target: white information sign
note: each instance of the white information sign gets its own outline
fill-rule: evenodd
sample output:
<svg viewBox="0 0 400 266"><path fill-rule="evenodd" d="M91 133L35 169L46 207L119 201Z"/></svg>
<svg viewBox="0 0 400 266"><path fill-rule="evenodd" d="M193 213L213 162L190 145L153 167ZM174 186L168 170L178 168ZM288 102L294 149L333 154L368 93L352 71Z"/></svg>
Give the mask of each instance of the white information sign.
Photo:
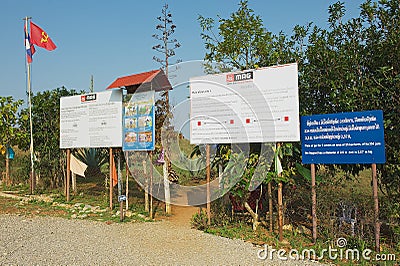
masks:
<svg viewBox="0 0 400 266"><path fill-rule="evenodd" d="M239 72L220 74L191 78L190 83L191 114L190 121L190 140L191 144L210 143L238 143L261 142L289 142L300 141L298 87L298 78L297 63Z"/></svg>
<svg viewBox="0 0 400 266"><path fill-rule="evenodd" d="M122 147L122 90L112 90L108 91L60 98L60 149L71 148L87 148L110 147Z"/></svg>

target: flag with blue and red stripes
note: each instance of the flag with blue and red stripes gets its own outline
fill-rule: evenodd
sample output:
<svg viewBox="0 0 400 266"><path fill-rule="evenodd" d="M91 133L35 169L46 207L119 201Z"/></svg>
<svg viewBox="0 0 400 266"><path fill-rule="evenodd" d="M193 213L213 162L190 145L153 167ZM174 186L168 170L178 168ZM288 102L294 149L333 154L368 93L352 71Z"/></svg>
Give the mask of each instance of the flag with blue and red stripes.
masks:
<svg viewBox="0 0 400 266"><path fill-rule="evenodd" d="M34 53L35 53L35 49L33 44L31 42L29 34L27 31L26 26L25 27L25 45L27 56L27 62L30 63L32 62L32 58Z"/></svg>

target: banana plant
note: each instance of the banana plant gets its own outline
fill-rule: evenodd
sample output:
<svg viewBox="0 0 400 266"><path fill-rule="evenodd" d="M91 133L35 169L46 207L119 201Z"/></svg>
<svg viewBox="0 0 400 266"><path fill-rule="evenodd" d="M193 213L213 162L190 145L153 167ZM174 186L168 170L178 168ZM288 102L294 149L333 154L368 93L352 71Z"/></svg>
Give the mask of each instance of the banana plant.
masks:
<svg viewBox="0 0 400 266"><path fill-rule="evenodd" d="M291 159L294 155L294 147L292 143L282 143L281 145L277 145L274 151L274 168L271 175L273 180L277 183L281 182L286 183L294 183L294 179L293 179L296 174L296 168L293 164Z"/></svg>

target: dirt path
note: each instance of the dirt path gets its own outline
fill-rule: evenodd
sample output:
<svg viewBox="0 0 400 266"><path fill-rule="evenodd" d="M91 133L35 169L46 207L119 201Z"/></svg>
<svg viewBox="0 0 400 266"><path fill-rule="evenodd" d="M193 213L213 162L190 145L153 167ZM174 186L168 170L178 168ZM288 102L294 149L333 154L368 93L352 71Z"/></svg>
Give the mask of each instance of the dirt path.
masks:
<svg viewBox="0 0 400 266"><path fill-rule="evenodd" d="M199 207L187 206L172 206L172 215L166 218L166 220L170 221L172 224L181 226L186 227L191 227L191 219L195 213L199 212Z"/></svg>
<svg viewBox="0 0 400 266"><path fill-rule="evenodd" d="M187 206L183 206L171 205L172 214L169 216L164 216L159 220L166 220L176 225L183 226L189 228L191 227L191 219L195 213L199 211L200 207ZM0 197L2 197L4 202L6 199L17 200L23 200L28 201L30 198L44 201L48 200L49 201L53 199L42 196L36 196L24 197L15 195L8 193L0 192ZM19 213L17 208L13 206L14 201L11 201L10 206L4 206L4 211L0 213Z"/></svg>

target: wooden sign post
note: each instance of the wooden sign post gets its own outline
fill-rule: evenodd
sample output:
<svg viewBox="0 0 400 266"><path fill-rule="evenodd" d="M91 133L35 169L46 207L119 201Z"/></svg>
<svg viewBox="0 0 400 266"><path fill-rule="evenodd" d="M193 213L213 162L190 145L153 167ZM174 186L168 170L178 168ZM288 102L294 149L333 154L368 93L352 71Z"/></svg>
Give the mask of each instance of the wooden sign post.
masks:
<svg viewBox="0 0 400 266"><path fill-rule="evenodd" d="M383 114L382 110L372 110L368 111L328 114L323 114L301 117L302 143L302 160L303 164L311 164L312 198L312 208L313 240L315 243L317 236L316 198L315 181L315 164L372 164L372 178L374 210L375 243L376 251L380 252L380 230L379 213L378 186L376 168L376 163L386 163L385 148Z"/></svg>
<svg viewBox="0 0 400 266"><path fill-rule="evenodd" d="M70 200L70 175L71 171L70 170L71 154L71 150L69 149L67 149L67 165L66 182L66 201L69 202Z"/></svg>
<svg viewBox="0 0 400 266"><path fill-rule="evenodd" d="M130 175L129 171L128 160L128 155L126 155L125 160L126 164L125 162L126 174L126 189L125 194L126 192L125 196L126 194L125 207L126 211L128 211L129 207L129 198L128 200L129 192L129 173Z"/></svg>
<svg viewBox="0 0 400 266"><path fill-rule="evenodd" d="M376 167L376 163L372 164L372 180L373 190L374 210L374 216L375 246L375 250L376 252L380 252L380 230L379 213L379 209L378 190L377 176Z"/></svg>
<svg viewBox="0 0 400 266"><path fill-rule="evenodd" d="M210 169L210 147L208 143L206 146L206 173L207 191L207 216L208 220L206 224L211 225L211 204L210 185L210 174L211 176Z"/></svg>
<svg viewBox="0 0 400 266"><path fill-rule="evenodd" d="M150 203L149 214L150 214L149 216L152 220L153 218L153 184L153 166L151 163L150 167L150 182L149 187L150 193L149 191L150 200L149 205ZM153 161L153 152L151 151L149 151L149 157L151 162Z"/></svg>
<svg viewBox="0 0 400 266"><path fill-rule="evenodd" d="M316 243L317 235L317 220L316 211L317 207L316 190L315 164L311 164L311 183L312 203L312 232L313 242Z"/></svg>
<svg viewBox="0 0 400 266"><path fill-rule="evenodd" d="M109 207L111 211L113 208L113 166L114 162L113 155L113 148L109 148Z"/></svg>

